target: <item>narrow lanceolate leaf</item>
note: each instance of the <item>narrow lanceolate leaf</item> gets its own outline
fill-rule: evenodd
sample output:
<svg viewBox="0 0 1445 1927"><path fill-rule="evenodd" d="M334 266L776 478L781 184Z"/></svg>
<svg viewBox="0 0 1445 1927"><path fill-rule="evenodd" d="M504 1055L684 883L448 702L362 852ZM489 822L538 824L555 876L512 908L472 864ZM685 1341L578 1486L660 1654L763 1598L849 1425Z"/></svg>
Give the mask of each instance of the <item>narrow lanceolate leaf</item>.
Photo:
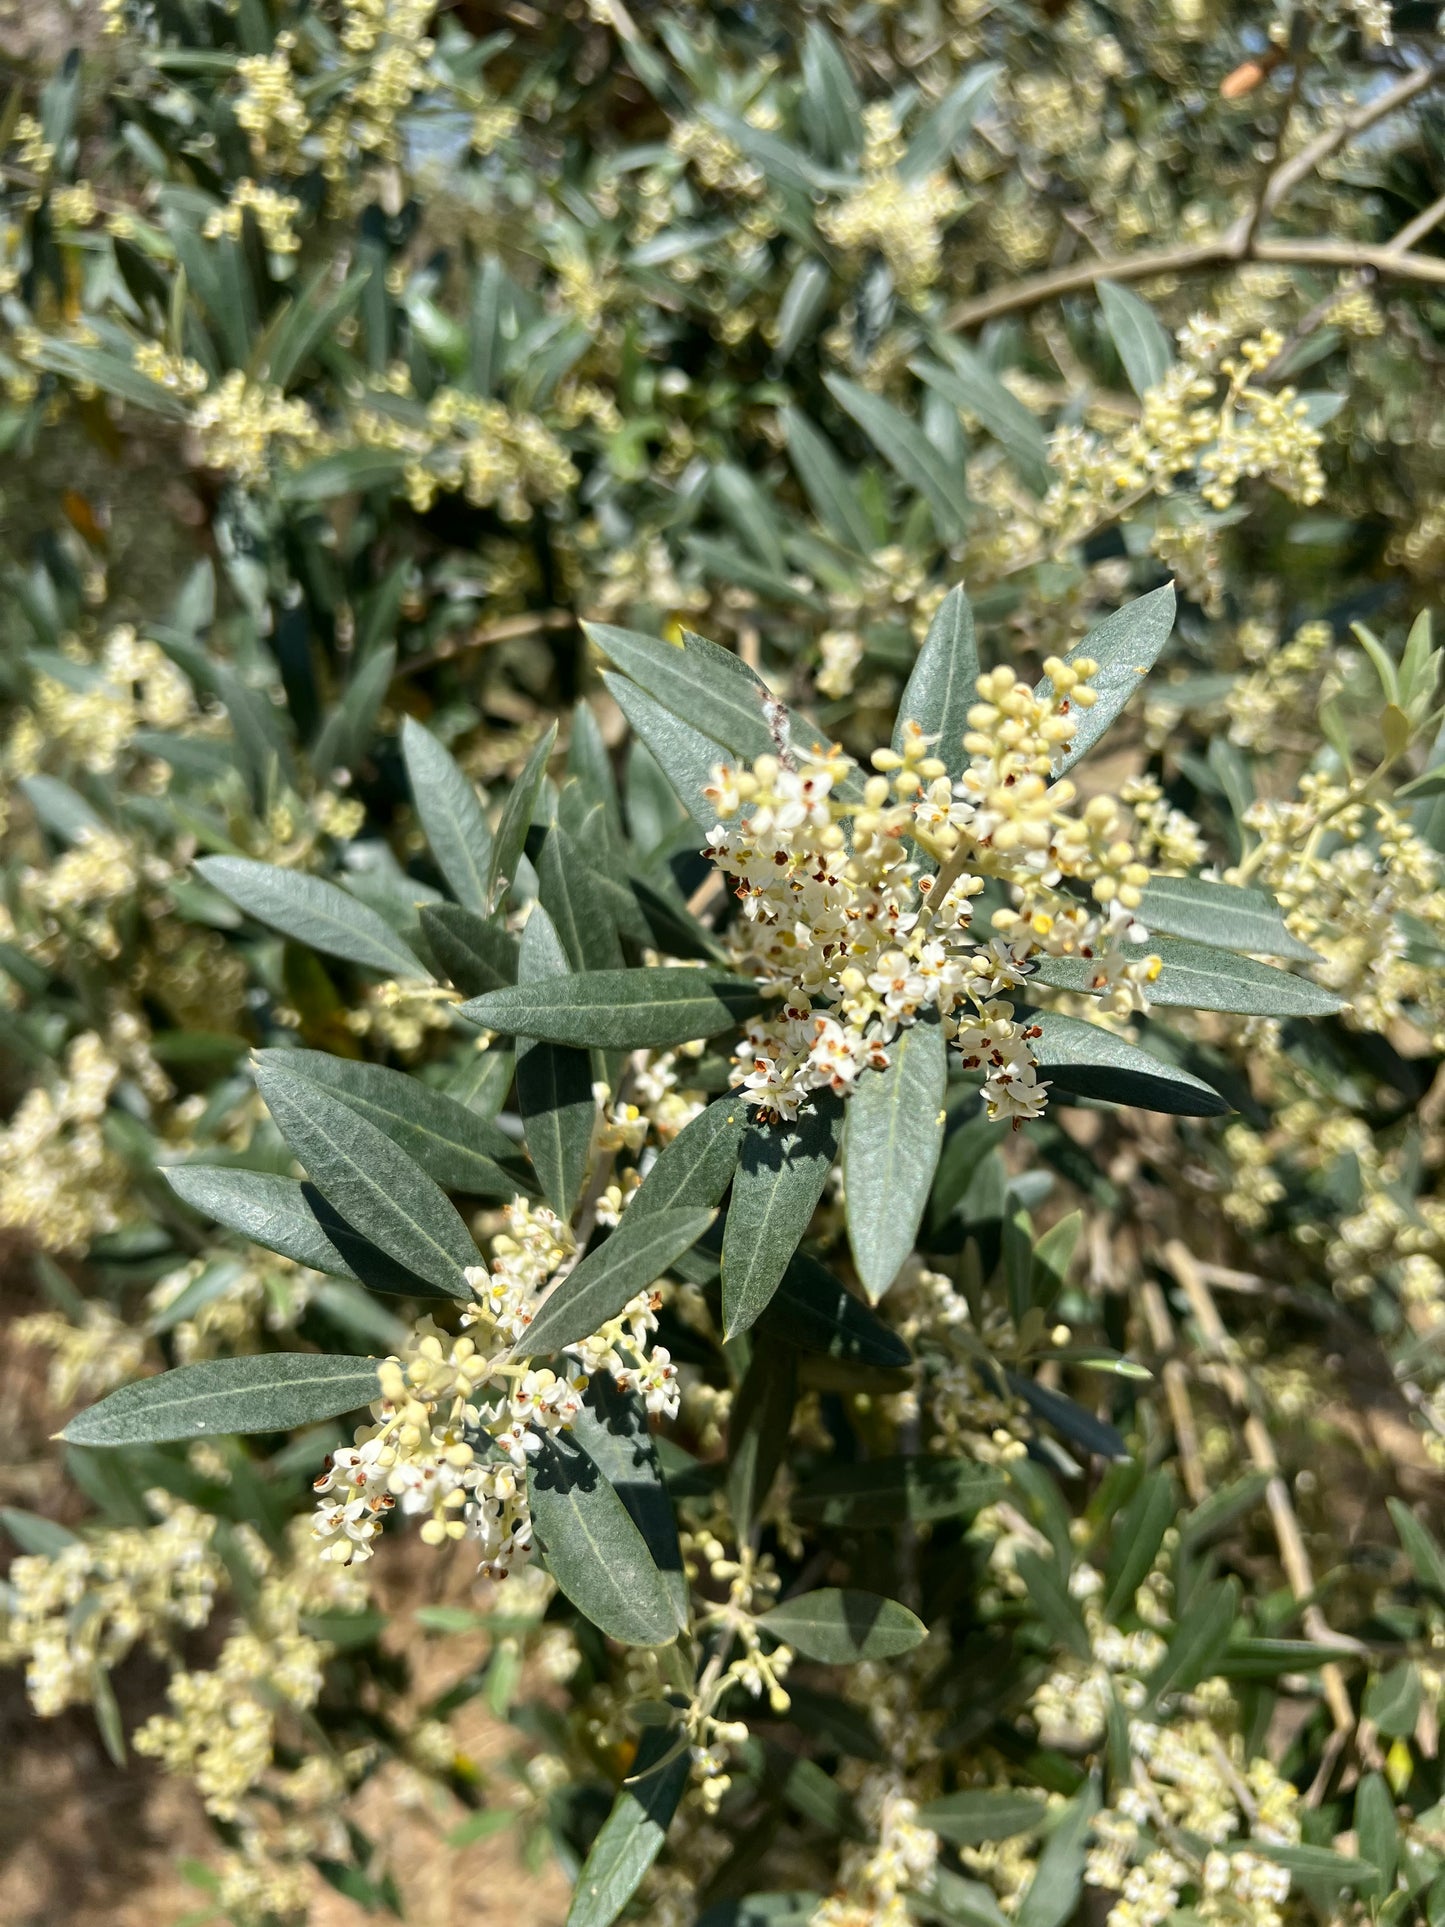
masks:
<svg viewBox="0 0 1445 1927"><path fill-rule="evenodd" d="M860 502L853 480L829 441L805 415L790 405L781 411L790 458L821 524L843 546L866 556L875 545L876 537Z"/></svg>
<svg viewBox="0 0 1445 1927"><path fill-rule="evenodd" d="M741 1092L730 1092L712 1102L663 1149L627 1208L628 1221L663 1209L688 1206L711 1208L719 1203L734 1175L749 1114Z"/></svg>
<svg viewBox="0 0 1445 1927"><path fill-rule="evenodd" d="M1100 1794L1092 1780L1071 1800L1050 1832L1037 1863L1036 1870L1015 1917L1021 1927L1061 1927L1074 1916L1082 1892L1090 1825L1100 1803Z"/></svg>
<svg viewBox="0 0 1445 1927"><path fill-rule="evenodd" d="M350 1225L310 1181L300 1186L303 1205L315 1219L323 1235L335 1249L358 1281L372 1291L386 1295L422 1299L446 1299L456 1295L450 1287L443 1288L420 1276Z"/></svg>
<svg viewBox="0 0 1445 1927"><path fill-rule="evenodd" d="M643 633L601 624L587 624L588 638L629 678L664 707L741 759L750 760L775 749L765 709L772 696L766 685L739 657L702 637L690 634L682 648ZM786 711L788 726L795 746L806 747L825 743L822 731L799 712Z"/></svg>
<svg viewBox="0 0 1445 1927"><path fill-rule="evenodd" d="M236 1169L184 1166L165 1169L163 1173L177 1195L195 1210L258 1245L323 1273L345 1278L355 1275L306 1204L301 1181L288 1177Z"/></svg>
<svg viewBox="0 0 1445 1927"><path fill-rule="evenodd" d="M736 760L723 746L682 720L624 675L604 670L602 680L624 714L636 737L646 746L689 814L704 832L711 829L721 820L705 792L716 768Z"/></svg>
<svg viewBox="0 0 1445 1927"><path fill-rule="evenodd" d="M860 1661L892 1658L912 1650L927 1637L927 1626L910 1610L898 1602L870 1592L825 1587L782 1602L757 1618L758 1626L809 1659L828 1664L852 1664Z"/></svg>
<svg viewBox="0 0 1445 1927"><path fill-rule="evenodd" d="M600 889L599 852L587 851L557 824L548 830L537 867L542 905L548 912L574 970L620 970L624 961L615 923ZM597 827L601 834L601 811L596 811Z"/></svg>
<svg viewBox="0 0 1445 1927"><path fill-rule="evenodd" d="M1445 1556L1428 1531L1400 1500L1391 1498L1386 1503L1405 1552L1413 1567L1418 1582L1435 1594L1438 1599L1445 1601Z"/></svg>
<svg viewBox="0 0 1445 1927"><path fill-rule="evenodd" d="M578 1876L566 1927L610 1927L631 1899L660 1850L691 1771L691 1750L677 1747L677 1731L664 1727L645 1730L627 1782L622 1786Z"/></svg>
<svg viewBox="0 0 1445 1927"><path fill-rule="evenodd" d="M1038 1829L1049 1811L1044 1796L1010 1789L977 1789L969 1788L934 1799L920 1809L919 1822L956 1845L978 1845L988 1841L1009 1839Z"/></svg>
<svg viewBox="0 0 1445 1927"><path fill-rule="evenodd" d="M1003 1474L967 1459L897 1455L857 1464L831 1466L810 1480L793 1496L794 1515L832 1526L887 1527L904 1520L923 1521L971 1514L996 1501L1006 1487Z"/></svg>
<svg viewBox="0 0 1445 1927"><path fill-rule="evenodd" d="M958 343L943 338L938 345L948 358L948 365L922 358L909 363L911 371L957 408L977 419L1007 454L1021 479L1036 495L1046 493L1050 480L1046 440L1041 423L1008 389L981 358Z"/></svg>
<svg viewBox="0 0 1445 1927"><path fill-rule="evenodd" d="M906 181L920 180L944 165L987 105L994 83L1002 69L998 63L986 62L971 67L922 121L913 134L898 169Z"/></svg>
<svg viewBox="0 0 1445 1927"><path fill-rule="evenodd" d="M1192 877L1156 877L1145 889L1138 919L1151 932L1192 939L1228 950L1308 962L1318 961L1318 955L1288 930L1278 905L1265 890Z"/></svg>
<svg viewBox="0 0 1445 1927"><path fill-rule="evenodd" d="M441 1187L487 1198L511 1198L519 1187L530 1188L530 1180L515 1143L502 1130L416 1078L391 1069L315 1051L285 1049L258 1052L256 1063L326 1087L385 1135Z"/></svg>
<svg viewBox="0 0 1445 1927"><path fill-rule="evenodd" d="M556 741L557 727L555 721L536 744L516 782L510 790L498 824L492 848L487 884L488 905L496 903L500 893L514 881L518 862L521 856L548 761Z"/></svg>
<svg viewBox="0 0 1445 1927"><path fill-rule="evenodd" d="M528 1465L528 1491L535 1533L544 1564L566 1596L601 1632L628 1645L658 1646L670 1643L678 1632L672 1594L637 1527L616 1492L587 1453L564 1434L549 1439Z"/></svg>
<svg viewBox="0 0 1445 1927"><path fill-rule="evenodd" d="M420 916L422 936L426 946L449 980L465 996L474 997L516 982L518 941L496 921L485 919L457 904L422 905Z"/></svg>
<svg viewBox="0 0 1445 1927"><path fill-rule="evenodd" d="M1093 707L1076 709L1078 721L1075 736L1055 767L1058 774L1068 770L1094 745L1142 684L1162 652L1173 627L1176 599L1172 582L1122 607L1090 632L1072 655L1095 659L1101 666L1091 685L1097 695ZM1046 677L1037 687L1038 695L1052 694L1052 686Z"/></svg>
<svg viewBox="0 0 1445 1927"><path fill-rule="evenodd" d="M588 1254L545 1302L526 1332L524 1346L529 1355L547 1355L595 1332L661 1276L673 1262L701 1236L715 1215L707 1208L681 1207L652 1212L636 1221L630 1209L607 1241Z"/></svg>
<svg viewBox="0 0 1445 1927"><path fill-rule="evenodd" d="M1054 1091L1177 1115L1196 1116L1223 1115L1231 1109L1227 1101L1202 1080L1157 1058L1113 1033L1079 1019L1048 1011L1033 1017L1043 1034L1032 1044L1040 1067Z"/></svg>
<svg viewBox="0 0 1445 1927"><path fill-rule="evenodd" d="M485 915L489 904L489 881L492 850L492 835L472 784L443 745L424 726L409 717L404 722L402 736L403 752L414 802L436 863L461 905Z"/></svg>
<svg viewBox="0 0 1445 1927"><path fill-rule="evenodd" d="M665 1048L726 1032L763 1008L765 1000L753 982L713 970L674 966L581 972L568 977L515 985L463 1004L462 1014L485 1028L578 1048L597 1047L609 1049Z"/></svg>
<svg viewBox="0 0 1445 1927"><path fill-rule="evenodd" d="M848 1105L843 1150L844 1186L849 1240L859 1277L874 1303L889 1288L911 1251L927 1202L942 1145L947 1061L941 1025L922 1020L900 1031L889 1048L890 1062L887 1069L862 1073Z"/></svg>
<svg viewBox="0 0 1445 1927"><path fill-rule="evenodd" d="M872 444L907 485L927 499L940 535L947 541L957 540L963 529L962 505L965 481L913 420L884 398L843 377L826 374L825 384L836 401L857 423Z"/></svg>
<svg viewBox="0 0 1445 1927"><path fill-rule="evenodd" d="M801 1251L794 1255L758 1327L759 1343L779 1340L797 1349L852 1363L894 1369L909 1366L912 1356L904 1340L817 1261Z"/></svg>
<svg viewBox="0 0 1445 1927"><path fill-rule="evenodd" d="M282 1133L319 1191L356 1230L426 1281L459 1298L471 1296L463 1273L480 1261L465 1224L440 1188L391 1140L334 1092L279 1068L263 1067L257 1074L258 1086Z"/></svg>
<svg viewBox="0 0 1445 1927"><path fill-rule="evenodd" d="M1232 1578L1195 1592L1188 1611L1176 1629L1165 1652L1146 1682L1152 1706L1169 1693L1184 1692L1213 1673L1239 1617L1240 1599L1238 1583Z"/></svg>
<svg viewBox="0 0 1445 1927"><path fill-rule="evenodd" d="M1106 325L1131 386L1139 397L1163 380L1173 363L1173 350L1170 338L1147 303L1130 289L1102 280L1097 286Z"/></svg>
<svg viewBox="0 0 1445 1927"><path fill-rule="evenodd" d="M907 722L916 723L926 736L938 738L934 753L946 763L951 778L960 775L968 760L963 748L969 708L978 701L977 684L980 670L971 605L961 585L948 592L935 615L900 702L892 743L894 750L902 750Z"/></svg>
<svg viewBox="0 0 1445 1927"><path fill-rule="evenodd" d="M382 918L351 895L322 879L243 858L219 856L198 859L196 867L205 880L254 919L312 948L394 977L426 980L431 973Z"/></svg>
<svg viewBox="0 0 1445 1927"><path fill-rule="evenodd" d="M1200 943L1163 939L1151 943L1123 945L1124 955L1136 959L1155 954L1163 961L1160 975L1147 987L1150 1002L1163 1007L1181 1007L1284 1018L1328 1015L1343 1009L1343 1000L1308 979ZM1036 979L1059 989L1088 992L1102 991L1097 964L1080 957L1049 958L1040 964Z"/></svg>
<svg viewBox="0 0 1445 1927"><path fill-rule="evenodd" d="M690 1589L684 1568L673 1505L663 1476L644 1401L638 1393L622 1391L604 1371L593 1378L573 1428L574 1437L612 1485L640 1532L672 1595L678 1628L687 1628Z"/></svg>
<svg viewBox="0 0 1445 1927"><path fill-rule="evenodd" d="M549 1204L564 1218L569 1218L585 1182L596 1104L592 1086L591 1062L587 1051L535 1040L530 1033L517 1039L515 1084L527 1150ZM524 930L518 958L519 989L534 993L539 983L554 988L566 982L567 959L547 912L539 904L533 911Z"/></svg>
<svg viewBox="0 0 1445 1927"><path fill-rule="evenodd" d="M786 1453L797 1397L797 1360L790 1348L754 1346L746 1369L728 1413L726 1485L729 1509L741 1542L746 1542L765 1505Z"/></svg>
<svg viewBox="0 0 1445 1927"><path fill-rule="evenodd" d="M380 1395L375 1362L367 1358L297 1354L275 1354L208 1361L184 1366L121 1388L76 1416L61 1435L69 1443L95 1447L118 1447L219 1435L291 1430L364 1407Z"/></svg>
<svg viewBox="0 0 1445 1927"><path fill-rule="evenodd" d="M730 1339L751 1326L772 1297L812 1217L837 1154L843 1104L830 1093L819 1091L794 1123L771 1125L751 1122L745 1135L725 1226L722 1257L724 1334Z"/></svg>

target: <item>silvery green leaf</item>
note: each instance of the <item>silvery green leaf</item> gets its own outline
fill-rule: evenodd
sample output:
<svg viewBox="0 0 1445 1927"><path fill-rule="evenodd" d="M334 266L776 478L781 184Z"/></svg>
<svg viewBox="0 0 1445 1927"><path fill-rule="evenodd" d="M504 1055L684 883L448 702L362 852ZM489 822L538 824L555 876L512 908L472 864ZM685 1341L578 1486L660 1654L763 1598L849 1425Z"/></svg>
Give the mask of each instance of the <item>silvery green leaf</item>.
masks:
<svg viewBox="0 0 1445 1927"><path fill-rule="evenodd" d="M734 1175L749 1114L740 1092L729 1092L714 1100L663 1148L628 1207L626 1221L658 1210L684 1206L712 1208L718 1204Z"/></svg>
<svg viewBox="0 0 1445 1927"><path fill-rule="evenodd" d="M1097 697L1091 708L1077 708L1077 729L1073 740L1056 765L1056 774L1069 770L1097 741L1141 686L1165 647L1173 627L1176 599L1172 582L1123 606L1095 627L1069 656L1094 658L1101 666L1091 685ZM1039 696L1052 695L1052 684L1045 678L1036 686Z"/></svg>
<svg viewBox="0 0 1445 1927"><path fill-rule="evenodd" d="M668 1048L732 1029L762 1008L765 1001L752 981L705 968L654 966L648 968L592 970L562 978L520 983L473 1000L461 1007L463 1015L485 1028L580 1049L591 1047L606 1049Z"/></svg>
<svg viewBox="0 0 1445 1927"><path fill-rule="evenodd" d="M923 1019L899 1031L889 1048L890 1064L883 1070L864 1070L849 1100L843 1143L843 1166L848 1236L859 1278L873 1303L887 1291L911 1252L927 1203L942 1144L947 1063L945 1041L940 1023Z"/></svg>
<svg viewBox="0 0 1445 1927"><path fill-rule="evenodd" d="M550 916L570 963L578 971L620 972L623 955L615 922L601 888L601 860L597 849L589 850L571 838L559 823L548 829L537 865L540 901ZM600 807L592 812L594 836L603 834Z"/></svg>
<svg viewBox="0 0 1445 1927"><path fill-rule="evenodd" d="M628 1645L651 1647L672 1643L678 1631L673 1595L631 1516L596 1464L575 1440L563 1433L551 1436L528 1464L528 1493L536 1538L544 1565L571 1603L603 1633Z"/></svg>
<svg viewBox="0 0 1445 1927"><path fill-rule="evenodd" d="M1288 930L1278 905L1265 890L1193 877L1156 876L1146 887L1137 917L1148 930L1240 952L1317 963L1318 955Z"/></svg>
<svg viewBox="0 0 1445 1927"><path fill-rule="evenodd" d="M605 1372L594 1375L573 1428L574 1436L612 1486L638 1528L673 1597L675 1615L680 1631L688 1625L689 1591L672 1502L663 1477L645 1403L639 1393L620 1389Z"/></svg>
<svg viewBox="0 0 1445 1927"><path fill-rule="evenodd" d="M415 806L436 863L460 904L484 917L488 911L492 837L474 787L444 746L421 724L407 716L402 731L403 752Z"/></svg>
<svg viewBox="0 0 1445 1927"><path fill-rule="evenodd" d="M458 904L424 904L419 912L422 939L452 984L466 996L475 996L514 983L517 975L518 943L498 919L486 919Z"/></svg>
<svg viewBox="0 0 1445 1927"><path fill-rule="evenodd" d="M626 676L605 670L601 679L618 704L636 736L643 742L694 822L706 833L721 820L705 793L712 780L714 770L735 760L727 749L675 715Z"/></svg>
<svg viewBox="0 0 1445 1927"><path fill-rule="evenodd" d="M288 1177L230 1168L187 1165L163 1168L162 1174L176 1193L191 1208L266 1249L279 1253L311 1268L343 1277L351 1275L343 1259L321 1232L301 1197L301 1182Z"/></svg>
<svg viewBox="0 0 1445 1927"><path fill-rule="evenodd" d="M608 1238L587 1254L549 1296L528 1327L525 1343L530 1354L553 1353L594 1333L655 1282L708 1228L715 1214L708 1208L683 1206L651 1212L638 1219L630 1208Z"/></svg>
<svg viewBox="0 0 1445 1927"><path fill-rule="evenodd" d="M273 1065L263 1065L257 1073L257 1084L285 1138L320 1193L351 1226L413 1272L453 1297L471 1298L464 1272L481 1262L468 1230L445 1194L419 1166L342 1097L316 1083Z"/></svg>
<svg viewBox="0 0 1445 1927"><path fill-rule="evenodd" d="M964 474L956 472L915 422L887 400L845 377L829 374L824 377L825 384L839 405L852 417L876 449L908 486L928 501L940 536L946 543L956 541L963 533Z"/></svg>
<svg viewBox="0 0 1445 1927"><path fill-rule="evenodd" d="M1048 1811L1045 1797L1022 1789L966 1788L929 1801L919 1810L919 1822L955 1845L972 1846L1038 1831Z"/></svg>
<svg viewBox="0 0 1445 1927"><path fill-rule="evenodd" d="M96 1447L117 1447L239 1433L286 1431L364 1407L379 1396L375 1362L366 1358L282 1353L212 1360L188 1365L122 1387L75 1417L61 1435L68 1443Z"/></svg>
<svg viewBox="0 0 1445 1927"><path fill-rule="evenodd" d="M651 636L605 624L585 624L587 636L626 676L680 719L734 755L718 760L753 759L776 749L765 706L773 700L769 689L737 655L691 633L680 647ZM824 746L827 740L818 727L796 711L785 711L789 732L795 746Z"/></svg>
<svg viewBox="0 0 1445 1927"><path fill-rule="evenodd" d="M791 405L780 410L791 461L821 524L839 543L860 555L868 555L876 545L876 538L852 480L830 442L808 417ZM826 290L828 278L824 269L823 285Z"/></svg>
<svg viewBox="0 0 1445 1927"><path fill-rule="evenodd" d="M1150 1002L1159 1006L1204 1009L1281 1018L1331 1015L1344 1007L1340 997L1307 979L1204 944L1163 938L1156 942L1122 945L1125 956L1134 960L1156 954L1162 961L1161 974L1147 987ZM1097 965L1082 957L1043 959L1036 980L1060 989L1097 993L1100 989Z"/></svg>
<svg viewBox="0 0 1445 1927"><path fill-rule="evenodd" d="M998 62L986 62L970 67L915 130L898 170L904 181L920 181L943 166L964 140L987 105L994 83L1003 69Z"/></svg>
<svg viewBox="0 0 1445 1927"><path fill-rule="evenodd" d="M557 725L554 721L536 743L521 773L509 791L494 837L488 874L488 904L495 904L501 892L514 883L549 758L556 743Z"/></svg>
<svg viewBox="0 0 1445 1927"><path fill-rule="evenodd" d="M579 1872L565 1927L609 1927L626 1907L660 1851L692 1769L691 1749L678 1746L674 1727L645 1730L631 1769Z"/></svg>
<svg viewBox="0 0 1445 1927"><path fill-rule="evenodd" d="M909 363L911 370L956 408L977 419L1009 457L1020 478L1033 493L1043 495L1051 481L1044 430L1037 417L1001 382L985 362L961 344L942 336L937 345L947 358L947 365L921 357Z"/></svg>
<svg viewBox="0 0 1445 1927"><path fill-rule="evenodd" d="M1202 1079L1160 1059L1102 1027L1052 1011L1042 1011L1031 1017L1042 1033L1031 1045L1041 1069L1054 1089L1077 1096L1178 1115L1195 1116L1224 1115L1231 1109L1227 1101Z"/></svg>
<svg viewBox="0 0 1445 1927"><path fill-rule="evenodd" d="M596 1108L591 1063L587 1050L538 1039L528 1032L516 1038L516 1094L528 1153L549 1203L564 1218L570 1218L585 1183ZM544 1006L567 981L567 958L547 912L538 903L524 928L518 959L519 991Z"/></svg>
<svg viewBox="0 0 1445 1927"><path fill-rule="evenodd" d="M1140 397L1163 380L1173 364L1173 344L1149 305L1131 290L1107 281L1100 281L1097 286L1106 325L1131 386Z"/></svg>
<svg viewBox="0 0 1445 1927"><path fill-rule="evenodd" d="M899 1602L869 1592L829 1587L793 1596L760 1615L755 1623L763 1630L811 1660L830 1665L894 1658L912 1650L927 1637L927 1628L913 1612Z"/></svg>
<svg viewBox="0 0 1445 1927"><path fill-rule="evenodd" d="M381 1066L310 1050L278 1049L258 1052L257 1063L327 1087L376 1127L442 1188L490 1198L508 1198L531 1184L515 1143L500 1128L413 1076Z"/></svg>
<svg viewBox="0 0 1445 1927"><path fill-rule="evenodd" d="M354 897L322 879L244 858L218 856L199 859L195 867L208 883L252 917L287 936L321 951L396 978L427 980L431 973L379 915Z"/></svg>
<svg viewBox="0 0 1445 1927"><path fill-rule="evenodd" d="M748 1329L768 1304L812 1218L838 1151L843 1106L830 1092L815 1092L795 1122L783 1124L750 1123L745 1134L724 1230L722 1265L724 1332L729 1339Z"/></svg>
<svg viewBox="0 0 1445 1927"><path fill-rule="evenodd" d="M938 739L934 751L956 780L969 761L963 747L968 711L978 700L977 685L980 670L972 610L963 587L957 586L947 594L935 614L900 701L892 742L893 749L902 751L907 722L916 722L926 736Z"/></svg>
<svg viewBox="0 0 1445 1927"><path fill-rule="evenodd" d="M1100 1804L1100 1793L1092 1779L1070 1801L1050 1829L1030 1883L1025 1890L1015 1917L1019 1927L1061 1927L1074 1916L1082 1892L1090 1827Z"/></svg>

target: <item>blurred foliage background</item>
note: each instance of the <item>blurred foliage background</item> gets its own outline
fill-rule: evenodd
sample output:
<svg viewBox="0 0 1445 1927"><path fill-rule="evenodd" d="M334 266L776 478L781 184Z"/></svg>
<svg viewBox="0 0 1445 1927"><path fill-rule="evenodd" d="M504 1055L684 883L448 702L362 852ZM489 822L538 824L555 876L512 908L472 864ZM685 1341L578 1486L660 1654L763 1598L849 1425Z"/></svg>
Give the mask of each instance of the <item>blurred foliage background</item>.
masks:
<svg viewBox="0 0 1445 1927"><path fill-rule="evenodd" d="M272 1346L391 1345L396 1321L360 1293L223 1238L180 1210L157 1167L192 1156L289 1169L246 1073L247 1048L284 1036L336 1053L451 1075L449 1008L412 983L373 980L256 932L190 869L197 854L247 855L328 876L396 924L433 885L397 742L404 717L426 721L495 805L555 719L558 775L616 766L633 836L673 827L652 760L625 741L580 620L723 642L858 754L880 741L937 604L965 582L989 662L1031 667L1129 596L1175 578L1182 611L1165 665L1109 745L1151 862L1265 883L1350 1010L1324 1027L1200 1017L1149 1035L1228 1094L1235 1117L1182 1122L1082 1106L1017 1137L955 1134L947 1236L988 1285L1014 1212L1086 1214L1063 1316L1150 1367L1097 1393L1130 1455L1100 1478L1056 1466L970 1528L954 1572L957 1666L864 1670L752 1758L722 1813L689 1806L637 1907L649 1922L828 1920L1111 1920L1445 1919L1439 1743L1445 1453L1441 794L1429 608L1445 559L1445 46L1436 7L1379 0L947 0L730 6L403 0L109 0L0 18L9 82L0 121L1 1194L10 1458L0 1476L17 1563L6 1598L25 1817L0 1885L16 1921L143 1918L488 1920L498 1893L560 1920L568 1882L633 1754L624 1659L549 1618L544 1590L487 1598L466 1565L391 1551L369 1588L307 1564L302 1514L317 1442L108 1458L46 1443L71 1407L156 1364ZM1121 1737L1085 1716L1101 1676L1124 1704L1149 1661L1147 1599L1189 1579L1220 1666L1165 1730L1238 1820L1282 1801L1289 1874L1178 1899L1125 1838L1084 1849L1080 1775ZM260 1710L244 1762L173 1750L165 1780L127 1745L179 1672ZM956 1358L924 1372L913 1426L979 1452L1010 1425ZM735 1385L714 1372L683 1408L691 1451L720 1451ZM928 1805L973 1789L1047 1799L1050 1831L1029 1811L926 1823ZM1078 1582L1057 1597L1017 1578L1049 1546ZM706 1565L709 1513L684 1519ZM786 1480L770 1528L787 1546Z"/></svg>

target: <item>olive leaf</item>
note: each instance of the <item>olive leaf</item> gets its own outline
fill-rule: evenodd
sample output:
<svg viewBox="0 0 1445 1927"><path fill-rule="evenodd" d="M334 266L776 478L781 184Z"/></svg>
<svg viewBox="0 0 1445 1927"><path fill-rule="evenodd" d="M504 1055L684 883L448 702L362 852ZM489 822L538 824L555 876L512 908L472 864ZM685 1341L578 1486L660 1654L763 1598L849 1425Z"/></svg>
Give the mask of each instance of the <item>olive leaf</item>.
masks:
<svg viewBox="0 0 1445 1927"><path fill-rule="evenodd" d="M331 1090L270 1063L257 1070L257 1084L283 1135L319 1191L348 1223L423 1279L454 1296L471 1298L464 1272L481 1261L465 1225L439 1186L381 1131Z"/></svg>
<svg viewBox="0 0 1445 1927"><path fill-rule="evenodd" d="M927 1637L927 1628L911 1610L897 1602L866 1591L825 1587L790 1598L757 1617L756 1625L809 1659L828 1664L851 1664L862 1660L894 1658L913 1649Z"/></svg>
<svg viewBox="0 0 1445 1927"><path fill-rule="evenodd" d="M724 1334L732 1338L752 1325L771 1299L812 1217L837 1154L843 1111L842 1103L829 1092L818 1092L795 1122L787 1124L750 1123L745 1133L725 1225L722 1254Z"/></svg>
<svg viewBox="0 0 1445 1927"><path fill-rule="evenodd" d="M483 916L489 908L492 837L475 789L445 747L424 727L409 716L403 724L402 747L415 805L436 862L459 903Z"/></svg>
<svg viewBox="0 0 1445 1927"><path fill-rule="evenodd" d="M431 973L378 914L350 894L319 878L238 857L218 856L199 859L195 869L219 892L257 920L310 947L393 977L427 980Z"/></svg>
<svg viewBox="0 0 1445 1927"><path fill-rule="evenodd" d="M366 1358L290 1353L210 1360L184 1366L119 1388L72 1419L61 1435L68 1443L96 1447L119 1447L237 1433L283 1432L364 1407L380 1396L375 1363Z"/></svg>

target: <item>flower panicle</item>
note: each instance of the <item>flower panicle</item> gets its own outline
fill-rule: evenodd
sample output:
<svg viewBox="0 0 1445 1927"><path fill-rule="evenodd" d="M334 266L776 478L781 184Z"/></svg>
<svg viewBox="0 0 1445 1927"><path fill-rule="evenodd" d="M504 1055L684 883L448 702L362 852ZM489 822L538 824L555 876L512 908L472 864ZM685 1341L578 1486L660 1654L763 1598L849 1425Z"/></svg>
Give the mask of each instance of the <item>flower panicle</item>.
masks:
<svg viewBox="0 0 1445 1927"><path fill-rule="evenodd" d="M1018 1016L1011 995L1050 957L1080 957L1091 966L1088 985L1116 1016L1143 1009L1159 960L1125 951L1147 939L1137 916L1150 873L1135 851L1136 816L1110 796L1096 796L1081 805L1073 782L1053 772L1096 694L1097 662L1048 660L1047 683L1033 690L1006 667L984 674L968 716L960 774L916 723L905 726L900 748L875 751L859 797L853 761L835 744L761 756L747 767L718 766L706 792L720 820L708 835L709 854L733 883L743 914L733 938L733 962L778 998L778 1010L748 1023L735 1059L735 1080L761 1115L788 1120L820 1089L846 1097L866 1070L885 1068L900 1030L935 1017L969 1069L982 1070L988 1115L1018 1122L1041 1114L1048 1084L1038 1076L1037 1026ZM986 928L975 924L974 903L988 891L995 902Z"/></svg>

